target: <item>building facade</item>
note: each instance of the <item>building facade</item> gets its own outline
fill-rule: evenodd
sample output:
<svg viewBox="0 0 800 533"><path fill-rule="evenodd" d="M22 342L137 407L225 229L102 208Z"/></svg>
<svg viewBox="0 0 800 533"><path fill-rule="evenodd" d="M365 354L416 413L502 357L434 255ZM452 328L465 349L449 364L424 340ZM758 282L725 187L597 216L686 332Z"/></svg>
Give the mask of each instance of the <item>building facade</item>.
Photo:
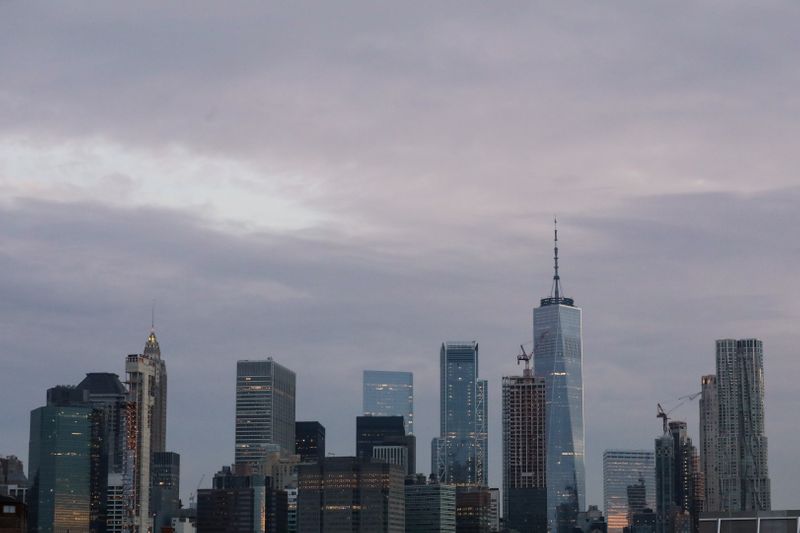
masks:
<svg viewBox="0 0 800 533"><path fill-rule="evenodd" d="M325 458L325 427L320 423L316 421L300 421L295 423L295 453L300 456L301 462L316 462Z"/></svg>
<svg viewBox="0 0 800 533"><path fill-rule="evenodd" d="M403 533L405 529L405 498L404 483L405 473L400 466L356 457L327 457L323 462L301 464L298 468L298 532L350 533Z"/></svg>
<svg viewBox="0 0 800 533"><path fill-rule="evenodd" d="M556 229L554 253L554 275L550 297L541 299L539 307L533 311L534 367L535 374L545 379L546 398L547 500L549 525L553 531L571 531L579 510L585 509L585 453L582 367L583 363L582 338L582 310L574 305L574 299L563 297L558 269L558 242Z"/></svg>
<svg viewBox="0 0 800 533"><path fill-rule="evenodd" d="M502 378L503 492L503 513L506 528L522 533L547 531L546 438L545 428L546 424L545 378L534 377L529 367L529 358L525 355L525 368L522 376L508 376Z"/></svg>
<svg viewBox="0 0 800 533"><path fill-rule="evenodd" d="M370 416L400 416L404 417L405 430L407 434L413 434L414 409L413 376L411 372L363 370L363 414Z"/></svg>
<svg viewBox="0 0 800 533"><path fill-rule="evenodd" d="M701 381L703 395L700 406L701 426L701 461L706 477L706 510L711 511L748 511L769 510L771 506L771 491L768 470L767 438L764 433L764 391L763 342L757 339L723 339L716 341L716 376L704 376Z"/></svg>
<svg viewBox="0 0 800 533"><path fill-rule="evenodd" d="M646 508L655 509L655 455L653 451L641 450L625 450L616 449L603 451L603 479L605 515L609 531L615 533L621 533L624 528L630 525L631 511L638 512ZM632 496L635 501L630 502Z"/></svg>
<svg viewBox="0 0 800 533"><path fill-rule="evenodd" d="M672 533L697 532L700 513L703 507L702 473L700 469L698 453L687 433L687 424L682 421L670 421L668 427L668 431L655 441L656 478L656 528L658 533Z"/></svg>
<svg viewBox="0 0 800 533"><path fill-rule="evenodd" d="M456 486L456 531L459 533L490 533L491 513L491 490L485 486L463 486Z"/></svg>
<svg viewBox="0 0 800 533"><path fill-rule="evenodd" d="M465 485L486 485L488 478L487 463L488 445L487 430L488 424L487 395L487 381L478 379L478 343L474 342L443 342L440 352L440 436L432 441L432 471L440 481L446 484Z"/></svg>
<svg viewBox="0 0 800 533"><path fill-rule="evenodd" d="M253 361L242 360L237 362L236 393L235 454L235 465L256 465L268 452L275 451L291 454L295 451L295 399L296 377L294 372L268 358L267 360Z"/></svg>
<svg viewBox="0 0 800 533"><path fill-rule="evenodd" d="M358 416L357 420L356 437L356 456L363 459L376 458L395 464L401 464L408 475L416 474L416 441L415 436L406 434L403 416Z"/></svg>
<svg viewBox="0 0 800 533"><path fill-rule="evenodd" d="M151 478L151 512L154 518L154 531L160 532L161 528L170 526L172 517L176 516L180 508L180 455L174 452L156 452L152 455Z"/></svg>
<svg viewBox="0 0 800 533"><path fill-rule="evenodd" d="M408 482L405 486L405 506L406 524L405 529L406 533L456 533L455 507L455 487L451 485L444 485L437 483L426 483L424 476L412 482Z"/></svg>

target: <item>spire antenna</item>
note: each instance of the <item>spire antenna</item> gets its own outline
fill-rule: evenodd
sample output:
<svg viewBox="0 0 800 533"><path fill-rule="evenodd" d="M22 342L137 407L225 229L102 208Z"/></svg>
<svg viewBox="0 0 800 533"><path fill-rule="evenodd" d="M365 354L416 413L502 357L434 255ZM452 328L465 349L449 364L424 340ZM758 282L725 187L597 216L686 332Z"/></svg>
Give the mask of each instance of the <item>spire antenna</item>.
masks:
<svg viewBox="0 0 800 533"><path fill-rule="evenodd" d="M558 259L558 237L557 222L557 218L554 214L554 268L553 287L552 296L559 300L561 291L560 282Z"/></svg>
<svg viewBox="0 0 800 533"><path fill-rule="evenodd" d="M154 331L155 313L156 300L154 299L152 300L151 313L151 331Z"/></svg>

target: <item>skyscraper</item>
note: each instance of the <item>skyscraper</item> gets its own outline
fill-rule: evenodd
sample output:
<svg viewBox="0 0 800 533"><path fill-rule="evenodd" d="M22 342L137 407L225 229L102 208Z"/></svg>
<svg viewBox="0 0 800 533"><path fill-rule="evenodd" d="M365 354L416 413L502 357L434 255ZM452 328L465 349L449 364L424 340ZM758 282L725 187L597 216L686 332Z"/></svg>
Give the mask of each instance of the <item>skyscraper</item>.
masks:
<svg viewBox="0 0 800 533"><path fill-rule="evenodd" d="M148 531L152 526L152 519L150 511L150 470L152 453L156 451L164 451L166 436L166 370L154 329L151 328L143 353L128 355L126 361L126 372L128 379L128 405L126 450L124 456L123 476L126 487L126 495L130 500L126 504L131 531L135 533Z"/></svg>
<svg viewBox="0 0 800 533"><path fill-rule="evenodd" d="M444 485L437 483L426 483L424 476L420 476L411 482L407 481L405 487L405 533L456 533L455 502L455 487L450 485Z"/></svg>
<svg viewBox="0 0 800 533"><path fill-rule="evenodd" d="M529 366L530 356L524 354L518 358L526 361L522 376L508 376L502 378L503 492L503 511L507 528L521 532L541 532L547 530L547 504L545 426L545 379L540 377L534 377Z"/></svg>
<svg viewBox="0 0 800 533"><path fill-rule="evenodd" d="M703 394L701 402L701 448L703 469L708 475L706 482L706 493L709 497L708 511L734 511L767 510L771 508L770 480L767 463L767 438L764 433L764 386L762 341L755 339L723 339L716 341L716 382L706 375L701 382ZM714 508L714 498L718 498L718 508Z"/></svg>
<svg viewBox="0 0 800 533"><path fill-rule="evenodd" d="M655 509L655 457L653 451L639 450L605 450L603 454L603 480L605 513L609 532L620 533L624 527L629 525L630 506L629 496L631 492L644 501L637 503L632 507L636 513L647 507ZM635 488L630 492L629 489L640 486L644 496Z"/></svg>
<svg viewBox="0 0 800 533"><path fill-rule="evenodd" d="M415 457L416 441L415 436L406 434L403 416L358 416L357 420L356 437L356 456L363 459L376 458L395 464L399 464L403 466L409 476L416 473L416 464Z"/></svg>
<svg viewBox="0 0 800 533"><path fill-rule="evenodd" d="M30 419L29 474L31 489L28 495L31 531L46 533L68 531L75 533L89 533L91 528L91 495L93 432L94 419L91 407L64 396L58 397L50 394L48 390L48 405L32 410Z"/></svg>
<svg viewBox="0 0 800 533"><path fill-rule="evenodd" d="M655 440L656 479L656 517L657 533L675 533L687 530L697 532L699 523L699 514L702 509L702 475L700 471L697 451L688 435L686 421L670 421L666 432Z"/></svg>
<svg viewBox="0 0 800 533"><path fill-rule="evenodd" d="M440 436L432 442L432 461L433 471L442 483L461 485L486 485L488 479L486 465L487 442L486 431L488 415L486 397L487 385L485 380L478 380L478 343L474 342L447 342L442 344L440 352Z"/></svg>
<svg viewBox="0 0 800 533"><path fill-rule="evenodd" d="M548 507L548 520L553 531L571 531L578 511L585 508L585 466L582 367L582 310L574 305L574 300L562 295L558 265L558 241L556 228L554 252L554 274L550 297L541 299L540 305L533 313L534 361L535 374L545 378L546 398L547 501Z"/></svg>
<svg viewBox="0 0 800 533"><path fill-rule="evenodd" d="M170 525L172 516L177 516L180 506L180 455L174 452L155 452L152 457L151 474L151 512L154 517L154 531L160 532L162 528Z"/></svg>
<svg viewBox="0 0 800 533"><path fill-rule="evenodd" d="M403 416L406 433L413 434L413 419L414 415L413 396L413 374L408 372L369 370L363 370L363 414L370 416Z"/></svg>
<svg viewBox="0 0 800 533"><path fill-rule="evenodd" d="M243 360L237 361L236 393L235 465L257 465L269 452L278 451L287 454L293 454L295 449L295 397L296 377L294 372L268 358L267 360L253 361Z"/></svg>

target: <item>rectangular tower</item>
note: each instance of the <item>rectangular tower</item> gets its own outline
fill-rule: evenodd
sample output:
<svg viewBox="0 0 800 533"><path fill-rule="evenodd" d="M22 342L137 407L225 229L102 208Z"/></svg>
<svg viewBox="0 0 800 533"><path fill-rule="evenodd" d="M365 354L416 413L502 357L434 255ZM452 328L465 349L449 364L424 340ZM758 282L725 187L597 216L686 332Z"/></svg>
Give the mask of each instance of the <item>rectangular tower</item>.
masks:
<svg viewBox="0 0 800 533"><path fill-rule="evenodd" d="M502 378L503 492L503 511L506 527L520 531L547 531L547 487L546 483L545 384L544 378L533 376L528 366L529 357L525 356L526 367L522 376L508 376Z"/></svg>
<svg viewBox="0 0 800 533"><path fill-rule="evenodd" d="M606 450L603 455L603 478L605 513L609 532L621 533L624 528L630 525L629 520L630 511L639 512L645 508L655 509L655 456L653 451L639 450ZM629 494L633 494L639 501L633 502L629 501Z"/></svg>
<svg viewBox="0 0 800 533"><path fill-rule="evenodd" d="M405 497L406 533L456 533L455 504L455 487L436 483L426 484L423 476L421 480L405 485Z"/></svg>
<svg viewBox="0 0 800 533"><path fill-rule="evenodd" d="M413 399L413 374L409 372L368 370L363 371L363 414L371 416L403 416L406 433L413 434L413 418L414 414Z"/></svg>
<svg viewBox="0 0 800 533"><path fill-rule="evenodd" d="M432 461L435 468L434 472L442 483L461 485L486 485L487 475L485 460L485 436L487 424L487 414L485 398L486 382L478 380L478 343L474 342L447 342L442 344L440 352L440 437L434 440L433 447L434 457Z"/></svg>
<svg viewBox="0 0 800 533"><path fill-rule="evenodd" d="M699 401L700 455L700 461L704 475L705 491L704 512L720 512L719 477L719 403L717 395L717 380L715 375L707 375L701 377L701 396Z"/></svg>
<svg viewBox="0 0 800 533"><path fill-rule="evenodd" d="M717 397L719 413L717 459L718 466L720 511L770 510L771 506L770 482L767 464L767 438L764 433L764 386L762 341L755 339L723 339L716 342Z"/></svg>
<svg viewBox="0 0 800 533"><path fill-rule="evenodd" d="M414 475L416 468L415 456L416 448L416 441L415 436L406 434L403 416L358 416L357 420L356 437L356 455L363 459L375 458L392 459L390 462L397 464L398 454L404 455L405 459L402 463L408 475ZM376 447L380 449L376 454ZM406 452L398 450L399 447Z"/></svg>
<svg viewBox="0 0 800 533"><path fill-rule="evenodd" d="M295 453L300 456L300 462L316 462L322 460L326 456L325 447L325 427L320 423L316 421L298 421L295 425L295 435L296 449Z"/></svg>
<svg viewBox="0 0 800 533"><path fill-rule="evenodd" d="M254 361L242 360L237 362L236 393L235 454L235 465L257 465L270 451L280 451L286 454L295 453L295 396L296 378L294 372L268 358L267 360Z"/></svg>

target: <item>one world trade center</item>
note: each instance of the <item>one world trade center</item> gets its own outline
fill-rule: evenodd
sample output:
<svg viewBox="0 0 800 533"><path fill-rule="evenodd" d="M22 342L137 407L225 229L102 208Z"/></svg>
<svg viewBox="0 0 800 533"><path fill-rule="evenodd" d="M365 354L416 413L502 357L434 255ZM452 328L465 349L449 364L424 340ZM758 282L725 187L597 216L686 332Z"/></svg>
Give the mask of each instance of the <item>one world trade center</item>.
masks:
<svg viewBox="0 0 800 533"><path fill-rule="evenodd" d="M539 305L533 312L534 364L535 375L545 378L546 477L549 530L560 533L572 531L579 511L585 509L585 481L582 358L582 336L581 309L574 305L574 300L563 296L560 282L558 260L558 236L556 227L554 251L554 274L550 297L542 298Z"/></svg>

